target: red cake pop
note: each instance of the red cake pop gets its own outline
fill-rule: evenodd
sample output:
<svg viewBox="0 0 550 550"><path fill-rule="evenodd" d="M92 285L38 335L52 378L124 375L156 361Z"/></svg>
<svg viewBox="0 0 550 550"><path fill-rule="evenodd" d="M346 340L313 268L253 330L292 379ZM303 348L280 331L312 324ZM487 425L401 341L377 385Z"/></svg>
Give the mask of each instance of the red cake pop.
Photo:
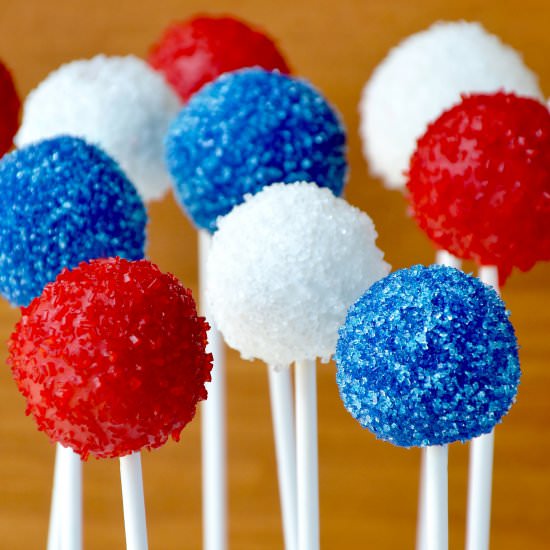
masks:
<svg viewBox="0 0 550 550"><path fill-rule="evenodd" d="M10 150L13 143L13 139L19 126L20 102L11 74L8 68L0 61L0 157Z"/></svg>
<svg viewBox="0 0 550 550"><path fill-rule="evenodd" d="M414 217L420 226L437 245L459 258L475 260L480 265L496 265L504 278L515 266L527 272L537 261L550 259L550 113L546 106L535 100L504 93L497 94L464 96L461 103L441 115L418 141L417 149L411 160L407 183Z"/></svg>
<svg viewBox="0 0 550 550"><path fill-rule="evenodd" d="M277 69L284 73L290 72L288 65L272 40L262 32L232 17L220 17L198 16L182 22L175 23L168 27L161 38L152 48L149 55L149 63L156 69L163 72L168 82L172 85L183 101L187 101L194 92L223 73L247 67L258 66L268 70Z"/></svg>
<svg viewBox="0 0 550 550"><path fill-rule="evenodd" d="M22 317L10 339L8 361L19 389L27 400L27 414L32 414L38 425L51 439L71 448L85 459L90 453L98 457L120 457L143 448L155 448L164 444L170 436L177 441L181 431L193 417L198 401L206 398L205 382L210 381L212 356L205 352L207 324L198 314L191 294L173 275L161 273L156 266L145 260L132 262L118 258L83 263L73 271L65 270L27 307L22 309Z"/></svg>

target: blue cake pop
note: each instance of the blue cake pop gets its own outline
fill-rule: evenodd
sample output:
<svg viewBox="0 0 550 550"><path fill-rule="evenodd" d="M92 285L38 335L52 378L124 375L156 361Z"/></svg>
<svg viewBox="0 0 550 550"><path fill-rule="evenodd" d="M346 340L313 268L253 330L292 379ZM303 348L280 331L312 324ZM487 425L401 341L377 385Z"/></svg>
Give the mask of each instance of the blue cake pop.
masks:
<svg viewBox="0 0 550 550"><path fill-rule="evenodd" d="M441 445L457 441L465 441L491 431L507 412L515 400L520 374L516 337L503 302L494 290L477 279L453 268L435 265L430 267L418 266L398 271L375 283L349 310L345 324L341 327L336 351L337 381L344 404L352 416L379 438L403 447Z"/></svg>
<svg viewBox="0 0 550 550"><path fill-rule="evenodd" d="M75 267L82 261L103 257L120 256L130 260L140 259L144 256L146 216L145 209L134 187L113 160L99 149L78 138L58 137L39 142L6 155L0 162L0 293L15 305L27 305L32 299L40 294L47 283L53 281L62 269Z"/></svg>
<svg viewBox="0 0 550 550"><path fill-rule="evenodd" d="M346 136L339 116L322 95L306 82L286 75L255 68L225 74L196 93L171 125L166 141L168 166L174 180L177 196L184 209L199 228L215 231L217 218L224 215L243 201L246 194L254 194L267 185L278 182L314 181L321 187L328 187L337 197L342 192L347 174L346 151Z"/></svg>

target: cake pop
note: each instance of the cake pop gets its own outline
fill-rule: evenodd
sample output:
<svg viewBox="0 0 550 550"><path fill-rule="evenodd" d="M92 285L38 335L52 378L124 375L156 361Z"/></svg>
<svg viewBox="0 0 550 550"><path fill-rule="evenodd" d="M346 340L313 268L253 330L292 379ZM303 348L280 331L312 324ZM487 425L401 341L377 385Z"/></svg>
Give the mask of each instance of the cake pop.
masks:
<svg viewBox="0 0 550 550"><path fill-rule="evenodd" d="M117 257L82 263L73 271L65 270L26 308L10 339L8 361L19 389L27 401L27 414L32 414L40 430L45 432L51 440L70 447L85 460L90 454L99 458L127 457L120 463L128 549L146 548L146 532L139 450L160 447L171 437L178 441L182 429L194 416L197 402L206 398L205 382L210 379L211 355L205 352L207 323L197 313L190 291L171 275L161 273L157 267L144 260L132 262Z"/></svg>
<svg viewBox="0 0 550 550"><path fill-rule="evenodd" d="M455 441L465 441L490 432L508 411L515 399L520 376L516 337L504 305L495 291L477 279L453 268L442 266L415 266L394 273L373 285L349 310L345 324L341 327L336 350L337 382L344 405L355 419L379 438L404 447L427 447L426 474L427 548L442 550L447 547L446 445Z"/></svg>
<svg viewBox="0 0 550 550"><path fill-rule="evenodd" d="M539 260L550 260L550 131L550 113L546 106L535 100L502 93L465 96L460 104L445 112L431 125L420 139L411 161L408 179L408 187L413 214L418 224L436 244L459 258L472 259L482 265L496 265L504 278L514 266L526 272Z"/></svg>
<svg viewBox="0 0 550 550"><path fill-rule="evenodd" d="M144 448L151 449L164 445L170 436L177 441L183 427L193 418L197 402L206 398L204 383L210 379L211 356L205 353L207 323L197 313L190 291L171 275L161 273L156 266L145 260L131 262L116 257L83 263L72 271L65 269L29 306L22 309L22 316L11 338L9 362L17 385L27 401L27 414L32 414L40 430L45 432L51 440L70 447L84 459L90 454L100 458L120 457Z"/></svg>
<svg viewBox="0 0 550 550"><path fill-rule="evenodd" d="M498 37L487 32L479 23L459 21L436 23L426 30L412 35L396 46L378 66L363 90L360 106L361 124L360 128L365 156L372 174L382 179L388 188L403 188L406 182L405 174L417 140L425 131L429 123L433 121L444 111L460 101L461 94L492 92L503 90L540 99L544 96L538 87L538 79L524 63L521 55L509 46L502 43Z"/></svg>
<svg viewBox="0 0 550 550"><path fill-rule="evenodd" d="M291 182L297 179L315 177L319 183L331 188L338 195L342 190L346 173L345 135L337 114L321 95L307 84L283 75L259 69L249 69L221 76L196 93L172 125L167 138L168 165L175 182L177 199L198 227L207 231L215 231L217 218L229 212L233 206L242 202L245 194L257 192L265 186L279 180ZM225 547L223 526L217 527L226 515L223 506L226 496L218 494L225 487L222 461L225 451L223 440L225 415L223 410L224 374L221 358L223 351L221 339L213 331L210 340L215 358L213 396L205 406L203 435L205 439L203 455L206 461L204 469L204 531L207 550L219 550ZM209 236L203 230L200 237L200 273L201 285L209 244ZM282 368L270 373L270 385L276 377L283 385L283 377L289 385L280 395L288 395L291 391L288 369ZM285 528L286 549L292 550L293 528ZM292 520L292 515L283 505L283 515ZM280 409L288 408L289 404L271 403ZM214 468L214 460L221 462Z"/></svg>
<svg viewBox="0 0 550 550"><path fill-rule="evenodd" d="M163 139L170 122L179 110L180 104L176 95L157 73L143 61L133 56L122 57L98 55L94 58L74 61L63 65L51 73L30 93L25 102L22 124L15 139L17 146L21 147L37 140L63 134L78 136L100 146L119 163L137 188L144 201L160 199L170 187L170 179L165 169Z"/></svg>
<svg viewBox="0 0 550 550"><path fill-rule="evenodd" d="M174 23L167 27L159 41L153 45L149 54L149 64L163 73L166 79L175 89L183 101L188 101L192 95L204 85L224 73L247 67L261 67L267 70L278 70L283 73L290 72L286 62L273 40L262 31L252 27L243 21L230 16L216 17L200 15L184 21Z"/></svg>
<svg viewBox="0 0 550 550"><path fill-rule="evenodd" d="M52 281L64 267L73 267L84 260L115 255L136 259L143 257L146 219L145 209L134 188L115 162L98 148L74 137L59 137L39 142L6 155L0 162L0 195L4 198L0 207L0 293L16 305L26 305L41 292L46 283Z"/></svg>
<svg viewBox="0 0 550 550"><path fill-rule="evenodd" d="M59 137L39 142L9 154L0 161L0 191L4 199L0 212L0 292L14 304L24 305L41 293L45 284L53 280L64 267L73 267L82 261L101 256L119 255L129 258L141 258L144 252L146 216L145 209L134 188L113 160L96 147L74 137ZM57 550L59 545L76 550L82 546L81 460L74 452L57 445L48 545L50 550Z"/></svg>
<svg viewBox="0 0 550 550"><path fill-rule="evenodd" d="M375 243L377 234L369 216L313 183L300 182L292 184L279 183L265 188L255 196L247 196L245 202L219 221L219 229L213 236L207 272L206 288L213 320L221 331L228 345L238 350L245 359L258 358L271 365L285 365L300 360L330 359L335 347L338 327L343 321L347 307L358 297L363 288L386 274L389 269Z"/></svg>
<svg viewBox="0 0 550 550"><path fill-rule="evenodd" d="M229 345L238 350L244 359L260 358L271 366L283 368L296 361L296 446L297 470L298 548L319 548L317 469L316 384L315 360L319 357L327 362L334 350L338 327L344 319L346 308L356 299L364 285L368 285L386 274L389 268L375 244L376 232L369 217L337 197L327 188L320 188L313 183L300 182L292 184L279 183L268 186L254 196L246 196L244 202L218 221L219 229L214 235L207 265L206 286L210 314Z"/></svg>
<svg viewBox="0 0 550 550"><path fill-rule="evenodd" d="M178 199L195 224L200 228L215 231L217 218L226 214L236 205L241 203L245 194L254 193L271 183L313 180L320 186L329 188L338 196L342 191L347 173L345 133L337 113L317 91L306 82L284 75L259 69L246 69L223 75L197 92L172 124L167 137L167 162L174 181Z"/></svg>
<svg viewBox="0 0 550 550"><path fill-rule="evenodd" d="M14 135L16 134L19 124L20 104L20 100L15 87L12 76L8 68L0 60L0 157L10 150L12 146Z"/></svg>

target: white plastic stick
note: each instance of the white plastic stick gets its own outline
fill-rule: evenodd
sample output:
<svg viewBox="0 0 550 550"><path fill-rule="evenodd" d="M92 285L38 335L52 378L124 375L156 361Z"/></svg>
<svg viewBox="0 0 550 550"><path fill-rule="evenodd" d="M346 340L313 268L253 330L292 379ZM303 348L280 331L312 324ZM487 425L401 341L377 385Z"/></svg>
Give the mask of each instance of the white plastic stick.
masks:
<svg viewBox="0 0 550 550"><path fill-rule="evenodd" d="M438 250L436 253L436 264L443 265L456 268L456 269L460 269L461 265L461 259L457 258L448 252L444 250Z"/></svg>
<svg viewBox="0 0 550 550"><path fill-rule="evenodd" d="M283 525L284 542L286 550L297 550L297 506L296 451L295 422L292 391L291 371L289 366L276 367L267 365L269 379L270 397L277 463L280 501Z"/></svg>
<svg viewBox="0 0 550 550"><path fill-rule="evenodd" d="M488 550L490 541L490 528L492 481L494 445L494 429L492 432L473 439L470 443L470 467L468 489L468 500L466 550ZM498 274L498 268L491 266L484 266L479 269L479 276L482 281L490 285L499 293Z"/></svg>
<svg viewBox="0 0 550 550"><path fill-rule="evenodd" d="M426 546L427 550L448 550L448 446L427 446L425 455L426 459L425 471L426 475Z"/></svg>
<svg viewBox="0 0 550 550"><path fill-rule="evenodd" d="M82 548L82 462L79 456L72 449L66 448L58 444L56 451L56 462L54 474L54 485L52 501L56 510L52 510L51 514L57 517L58 543L57 549L66 550L78 550Z"/></svg>
<svg viewBox="0 0 550 550"><path fill-rule="evenodd" d="M316 368L315 361L298 361L295 366L296 425L297 470L298 526L298 550L318 550L320 545L319 538L319 504L318 471L317 411Z"/></svg>
<svg viewBox="0 0 550 550"><path fill-rule="evenodd" d="M136 452L120 458L120 469L126 543L127 550L147 550L148 548L145 506L143 488L141 461L141 456L140 452Z"/></svg>
<svg viewBox="0 0 550 550"><path fill-rule="evenodd" d="M210 323L211 327L208 333L208 345L207 350L213 354L214 360L212 372L212 381L207 384L208 399L201 404L202 454L202 472L203 546L204 550L225 550L227 546L227 492L226 469L226 443L225 404L226 396L225 369L225 358L223 340L219 333L208 318L205 296L205 281L206 265L210 243L210 235L202 230L199 234L199 281L200 303L202 312Z"/></svg>
<svg viewBox="0 0 550 550"><path fill-rule="evenodd" d="M426 448L423 448L421 454L421 461L419 487L419 495L418 510L417 527L416 550L427 550L426 529L426 490L425 486L426 480L426 464ZM435 264L443 265L460 269L461 265L461 260L452 255L448 252L444 250L438 250L436 254Z"/></svg>

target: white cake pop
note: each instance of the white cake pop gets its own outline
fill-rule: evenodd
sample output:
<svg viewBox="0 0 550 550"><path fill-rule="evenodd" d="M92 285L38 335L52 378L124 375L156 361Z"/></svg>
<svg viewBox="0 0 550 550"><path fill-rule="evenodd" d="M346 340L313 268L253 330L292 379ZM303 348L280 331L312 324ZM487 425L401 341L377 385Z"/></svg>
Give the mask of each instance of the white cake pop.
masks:
<svg viewBox="0 0 550 550"><path fill-rule="evenodd" d="M538 85L538 78L524 63L520 54L509 46L502 43L498 37L487 32L480 24L461 21L436 23L426 30L412 35L396 46L378 66L364 88L359 108L361 118L360 129L363 145L363 150L373 176L380 177L388 188L403 188L406 181L404 175L418 138L423 134L429 123L436 119L442 112L459 102L462 93L477 92L491 92L502 90L539 99L543 97Z"/></svg>
<svg viewBox="0 0 550 550"><path fill-rule="evenodd" d="M389 265L383 261L383 254L375 245L377 234L369 216L313 183L300 182L292 184L273 184L254 196L248 196L246 201L218 220L218 231L213 235L207 270L207 294L213 321L223 334L227 343L247 359L259 358L271 365L286 365L296 361L320 359L327 361L335 350L338 328L345 318L346 310L371 284L388 273Z"/></svg>
<svg viewBox="0 0 550 550"><path fill-rule="evenodd" d="M116 159L134 184L145 201L160 199L170 186L170 179L164 165L164 149L163 140L171 121L180 109L179 99L158 73L141 60L133 56L113 57L99 55L91 59L74 61L63 65L54 71L31 92L25 101L22 123L14 142L20 147L45 138L66 134L81 137L100 146Z"/></svg>

